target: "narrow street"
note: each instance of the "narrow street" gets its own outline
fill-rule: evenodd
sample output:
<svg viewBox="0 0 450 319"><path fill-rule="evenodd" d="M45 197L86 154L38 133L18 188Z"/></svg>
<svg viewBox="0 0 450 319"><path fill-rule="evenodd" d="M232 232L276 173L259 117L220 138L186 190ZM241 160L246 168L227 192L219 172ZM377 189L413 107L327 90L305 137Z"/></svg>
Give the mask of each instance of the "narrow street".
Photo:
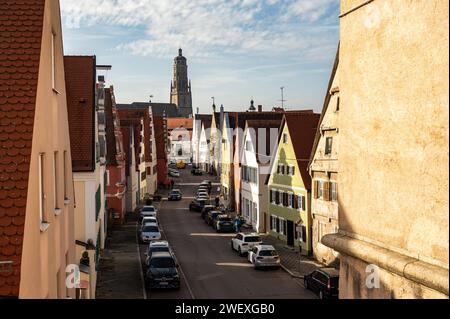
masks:
<svg viewBox="0 0 450 319"><path fill-rule="evenodd" d="M111 247L105 250L101 264L97 296L99 298L114 298L127 292L128 296L132 298L167 299L300 299L316 298L314 294L304 289L301 280L292 278L289 274L282 270L255 270L245 257L241 257L230 248L230 240L235 234L218 234L200 218L200 214L188 211L188 206L195 188L194 184L210 178L210 176L197 177L191 176L189 169L181 170L181 177L177 179L175 187L181 189L184 197L182 201L176 202L163 201L155 205L158 209L158 216L164 239L168 240L174 251L180 265L181 287L179 291L143 291L140 270L135 266L144 262L147 245L139 245L140 259L137 253L135 236L137 227L136 218L130 219L126 225L120 230L113 230L110 242L113 246L120 244L120 251L111 252ZM129 265L125 269L119 265L123 263ZM116 267L108 266L112 261Z"/></svg>

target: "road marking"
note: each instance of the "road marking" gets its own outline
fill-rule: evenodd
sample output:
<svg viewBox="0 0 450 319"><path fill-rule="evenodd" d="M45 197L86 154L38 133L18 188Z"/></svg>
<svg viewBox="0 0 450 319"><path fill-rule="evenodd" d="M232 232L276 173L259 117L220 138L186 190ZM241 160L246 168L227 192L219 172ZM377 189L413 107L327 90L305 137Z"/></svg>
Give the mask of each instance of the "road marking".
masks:
<svg viewBox="0 0 450 319"><path fill-rule="evenodd" d="M140 275L142 284L143 292L143 296L145 301L147 298L147 294L145 286L144 273L143 275L142 261L140 251L139 241L138 236L138 227L139 223L137 221L136 224L136 240L138 257L139 265L140 270L141 268Z"/></svg>

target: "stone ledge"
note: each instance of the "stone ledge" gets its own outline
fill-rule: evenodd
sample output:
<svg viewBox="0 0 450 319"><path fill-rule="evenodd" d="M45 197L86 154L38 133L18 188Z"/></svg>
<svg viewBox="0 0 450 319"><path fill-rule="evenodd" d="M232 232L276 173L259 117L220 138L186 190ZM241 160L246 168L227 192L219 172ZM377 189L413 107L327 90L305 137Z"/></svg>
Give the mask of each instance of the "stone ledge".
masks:
<svg viewBox="0 0 450 319"><path fill-rule="evenodd" d="M331 234L323 236L321 242L323 244L343 254L351 256L359 259L370 264L374 264L397 275L404 277L412 281L440 292L449 295L449 273L447 269L418 260L370 243L340 234Z"/></svg>

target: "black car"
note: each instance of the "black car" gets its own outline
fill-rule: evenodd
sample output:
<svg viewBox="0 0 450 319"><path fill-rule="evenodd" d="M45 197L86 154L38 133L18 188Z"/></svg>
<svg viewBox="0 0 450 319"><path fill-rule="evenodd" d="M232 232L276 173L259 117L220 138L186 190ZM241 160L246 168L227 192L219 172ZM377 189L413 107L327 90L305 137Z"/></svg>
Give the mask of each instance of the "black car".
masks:
<svg viewBox="0 0 450 319"><path fill-rule="evenodd" d="M148 289L156 289L160 288L167 289L180 289L180 277L178 271L178 264L176 263L172 254L168 252L153 252L148 263L149 267L146 274L145 282Z"/></svg>
<svg viewBox="0 0 450 319"><path fill-rule="evenodd" d="M215 209L215 206L213 205L205 205L202 210L201 213L201 218L204 219L206 218L207 213Z"/></svg>
<svg viewBox="0 0 450 319"><path fill-rule="evenodd" d="M181 200L182 198L182 194L180 190L178 189L173 189L169 194L168 199L169 201L173 201L174 199L174 201Z"/></svg>
<svg viewBox="0 0 450 319"><path fill-rule="evenodd" d="M207 224L213 226L214 221L219 215L223 214L222 212L218 211L210 211L206 216L205 221Z"/></svg>
<svg viewBox="0 0 450 319"><path fill-rule="evenodd" d="M226 215L218 215L214 218L213 223L213 228L218 232L234 232L234 225L233 220L230 216Z"/></svg>
<svg viewBox="0 0 450 319"><path fill-rule="evenodd" d="M194 169L191 171L192 175L197 176L202 176L203 174L202 170L198 169Z"/></svg>
<svg viewBox="0 0 450 319"><path fill-rule="evenodd" d="M339 271L333 268L322 268L314 271L308 275L304 276L304 282L305 288L310 290L318 294L321 299L338 299L339 295Z"/></svg>
<svg viewBox="0 0 450 319"><path fill-rule="evenodd" d="M199 200L195 199L190 203L189 208L189 210L192 211L201 212L203 208L206 204L207 201L205 200Z"/></svg>

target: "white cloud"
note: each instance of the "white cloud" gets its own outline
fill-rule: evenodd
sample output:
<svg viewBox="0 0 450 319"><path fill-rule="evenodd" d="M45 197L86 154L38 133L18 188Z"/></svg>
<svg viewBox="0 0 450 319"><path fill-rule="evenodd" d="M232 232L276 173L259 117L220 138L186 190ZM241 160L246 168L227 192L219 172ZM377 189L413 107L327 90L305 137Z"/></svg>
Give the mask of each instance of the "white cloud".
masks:
<svg viewBox="0 0 450 319"><path fill-rule="evenodd" d="M330 41L330 30L314 31L314 35L307 35L311 29L304 29L301 21L314 22L325 16L329 8L336 0L183 0L172 1L166 0L96 0L60 0L65 26L69 28L78 28L99 25L142 28L142 35L132 41L127 41L125 36L122 44L116 49L128 51L135 55L165 57L172 57L179 47L183 47L189 57L199 59L216 58L224 54L266 56L297 55L313 46L319 47Z"/></svg>

